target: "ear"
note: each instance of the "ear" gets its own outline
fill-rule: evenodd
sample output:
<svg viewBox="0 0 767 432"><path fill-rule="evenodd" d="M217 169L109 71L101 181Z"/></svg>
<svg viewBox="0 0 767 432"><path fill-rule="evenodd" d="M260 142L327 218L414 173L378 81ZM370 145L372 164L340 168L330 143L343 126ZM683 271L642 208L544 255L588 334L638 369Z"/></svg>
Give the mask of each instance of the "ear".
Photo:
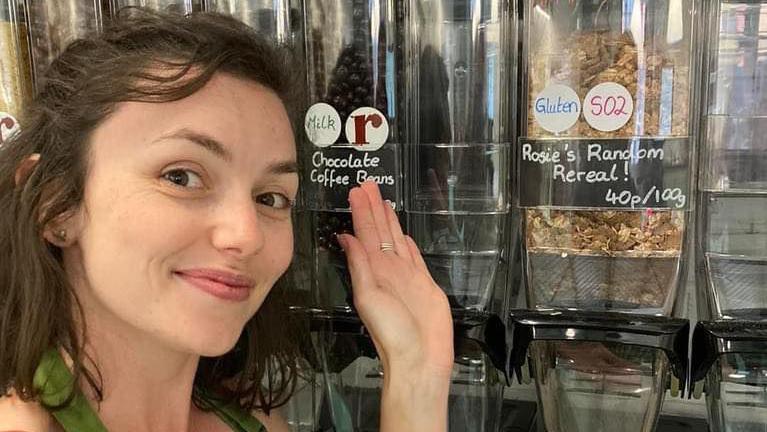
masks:
<svg viewBox="0 0 767 432"><path fill-rule="evenodd" d="M64 248L72 246L78 241L83 225L83 212L81 208L77 210L65 213L57 217L47 225L43 233L43 237L50 243L60 248Z"/></svg>
<svg viewBox="0 0 767 432"><path fill-rule="evenodd" d="M40 153L35 153L30 155L20 162L15 172L14 178L16 187L19 187L23 185L32 173L38 162L40 158Z"/></svg>

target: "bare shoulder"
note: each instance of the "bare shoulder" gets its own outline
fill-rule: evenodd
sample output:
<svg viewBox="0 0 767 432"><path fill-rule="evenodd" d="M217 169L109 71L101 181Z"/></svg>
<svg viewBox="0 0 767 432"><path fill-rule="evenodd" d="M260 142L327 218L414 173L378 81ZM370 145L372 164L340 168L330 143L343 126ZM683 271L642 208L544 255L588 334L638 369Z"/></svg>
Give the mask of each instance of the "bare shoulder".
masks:
<svg viewBox="0 0 767 432"><path fill-rule="evenodd" d="M255 410L251 413L264 425L266 432L289 432L290 430L287 422L284 417L283 418L277 410L272 410L268 416L262 411Z"/></svg>
<svg viewBox="0 0 767 432"><path fill-rule="evenodd" d="M7 396L0 396L0 432L12 431L37 432L48 432L53 430L54 425L51 417L44 408L37 403L33 402L23 402L14 392Z"/></svg>

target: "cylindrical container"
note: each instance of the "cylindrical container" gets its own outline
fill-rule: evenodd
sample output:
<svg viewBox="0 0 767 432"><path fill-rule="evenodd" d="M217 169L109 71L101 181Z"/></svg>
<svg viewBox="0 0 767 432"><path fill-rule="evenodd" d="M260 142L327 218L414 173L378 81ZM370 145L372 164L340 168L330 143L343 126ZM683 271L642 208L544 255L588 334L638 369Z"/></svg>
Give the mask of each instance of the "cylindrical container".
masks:
<svg viewBox="0 0 767 432"><path fill-rule="evenodd" d="M711 368L706 377L705 383L707 408L712 432L767 432L767 355L763 352L746 354L727 354L720 357ZM767 338L761 342L767 345Z"/></svg>
<svg viewBox="0 0 767 432"><path fill-rule="evenodd" d="M0 126L0 146L20 129L19 116L32 95L32 81L27 29L24 17L23 3L16 0L0 0Z"/></svg>
<svg viewBox="0 0 767 432"><path fill-rule="evenodd" d="M436 281L446 292L453 308L487 310L497 293L503 298L509 255L508 231L511 159L510 139L512 131L510 109L514 88L514 58L516 18L513 1L488 2L476 0L408 0L405 37L407 41L406 93L405 106L407 144L405 177L408 185L406 207L409 234L416 240Z"/></svg>
<svg viewBox="0 0 767 432"><path fill-rule="evenodd" d="M453 371L448 407L448 430L452 432L472 431L481 432L495 432L499 430L502 414L503 392L503 383L502 376L492 363L487 355L475 344L470 343L458 350Z"/></svg>
<svg viewBox="0 0 767 432"><path fill-rule="evenodd" d="M680 268L685 261L683 241L692 198L694 130L691 89L697 57L694 50L695 4L692 0L638 0L631 2L615 0L526 0L524 48L525 70L523 87L525 94L524 130L517 147L519 205L524 211L525 263L529 307L560 307L670 315L678 295Z"/></svg>
<svg viewBox="0 0 767 432"><path fill-rule="evenodd" d="M295 26L293 22L297 23L299 19L299 9L291 10L291 0L206 0L205 10L228 14L247 24L262 34L281 42L289 42L293 40Z"/></svg>
<svg viewBox="0 0 767 432"><path fill-rule="evenodd" d="M767 142L764 138L767 128L767 59L759 46L767 35L767 1L707 1L708 30L705 39L706 55L704 81L701 165L700 187L702 195L699 201L700 251L698 260L703 269L707 284L700 284L705 290L701 294L709 301L700 303L709 308L701 314L713 319L767 319L767 220L764 216L767 212Z"/></svg>
<svg viewBox="0 0 767 432"><path fill-rule="evenodd" d="M698 399L705 390L711 432L767 432L767 354L764 348L767 344L767 322L720 320L718 321L702 321L697 324L693 338L693 349L691 379L693 396Z"/></svg>
<svg viewBox="0 0 767 432"><path fill-rule="evenodd" d="M527 375L531 368L538 392L540 416L546 432L651 432L656 425L666 390L670 387L673 395L679 395L686 377L689 324L686 320L605 312L569 311L548 312L538 311L520 311L512 313L511 321L514 344L509 365L520 378Z"/></svg>
<svg viewBox="0 0 767 432"><path fill-rule="evenodd" d="M374 432L379 430L381 397L384 372L369 335L365 334L358 319L348 316L341 320L327 320L322 329L315 328L314 340L317 357L316 363L323 375L321 401L316 430L331 430L339 432ZM457 340L455 363L452 376L448 410L448 430L452 432L497 432L500 426L503 385L501 374L477 341L459 336Z"/></svg>
<svg viewBox="0 0 767 432"><path fill-rule="evenodd" d="M669 370L665 354L659 350L616 343L545 341L532 343L530 348L534 366L534 375L544 420L547 432L570 431L596 432L625 431L636 431L649 432L653 430L659 414L669 378Z"/></svg>
<svg viewBox="0 0 767 432"><path fill-rule="evenodd" d="M312 216L314 261L313 265L317 305L327 309L349 309L352 305L350 280L345 257L335 234L352 231L348 199L348 190L367 180L376 181L383 195L398 212L402 208L399 118L397 105L399 56L400 50L397 46L396 5L393 0L374 2L362 0L346 0L330 2L322 0L306 0L304 4L304 20L309 108L306 113L304 125L305 135L299 138L299 152L304 168L302 173L303 206Z"/></svg>
<svg viewBox="0 0 767 432"><path fill-rule="evenodd" d="M159 11L186 14L202 10L202 0L111 0L113 13L117 11L121 8L128 6L139 7L143 7Z"/></svg>
<svg viewBox="0 0 767 432"><path fill-rule="evenodd" d="M103 23L104 13L101 0L63 1L35 0L25 0L29 17L30 41L33 65L33 71L36 85L41 85L40 78L42 74L50 64L66 47L73 40L83 35L100 29Z"/></svg>

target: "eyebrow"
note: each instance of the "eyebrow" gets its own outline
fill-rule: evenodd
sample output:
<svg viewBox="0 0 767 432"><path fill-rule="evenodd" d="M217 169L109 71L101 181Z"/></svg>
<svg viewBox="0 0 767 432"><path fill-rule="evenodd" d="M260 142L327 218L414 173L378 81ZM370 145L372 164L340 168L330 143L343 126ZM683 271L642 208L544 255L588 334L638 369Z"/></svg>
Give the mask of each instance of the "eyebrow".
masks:
<svg viewBox="0 0 767 432"><path fill-rule="evenodd" d="M222 143L209 135L184 128L162 136L153 142L155 143L170 139L181 139L189 141L200 146L224 160L228 162L232 162L232 154L226 149Z"/></svg>
<svg viewBox="0 0 767 432"><path fill-rule="evenodd" d="M286 161L276 162L271 164L267 166L267 172L274 174L294 174L298 173L298 166L296 162L291 160L292 161Z"/></svg>
<svg viewBox="0 0 767 432"><path fill-rule="evenodd" d="M154 142L159 142L168 139L182 139L187 140L202 147L227 162L231 162L233 158L232 154L226 148L220 141L206 134L188 129L184 128L162 136ZM269 164L266 169L269 174L289 174L298 173L298 166L296 161L291 160L280 161Z"/></svg>

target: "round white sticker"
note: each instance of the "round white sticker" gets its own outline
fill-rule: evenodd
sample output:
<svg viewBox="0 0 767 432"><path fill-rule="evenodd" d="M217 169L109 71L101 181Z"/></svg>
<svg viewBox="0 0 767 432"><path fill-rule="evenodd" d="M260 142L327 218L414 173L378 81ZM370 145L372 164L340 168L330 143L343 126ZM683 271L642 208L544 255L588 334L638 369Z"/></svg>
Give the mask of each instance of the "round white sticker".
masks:
<svg viewBox="0 0 767 432"><path fill-rule="evenodd" d="M315 145L319 147L327 147L335 143L338 139L341 133L341 121L338 112L330 105L326 103L317 103L308 108L305 118L305 131L309 140Z"/></svg>
<svg viewBox="0 0 767 432"><path fill-rule="evenodd" d="M0 145L4 144L4 143L20 130L19 122L17 121L15 117L8 113L0 111Z"/></svg>
<svg viewBox="0 0 767 432"><path fill-rule="evenodd" d="M377 150L385 144L389 135L389 126L386 117L377 109L370 107L359 107L351 113L346 121L345 128L346 137L349 143L357 150L372 151Z"/></svg>
<svg viewBox="0 0 767 432"><path fill-rule="evenodd" d="M584 102L584 116L589 125L595 129L606 132L614 131L620 129L630 120L633 113L633 100L628 90L623 86L617 83L611 82L607 82L599 84L591 89L588 93Z"/></svg>
<svg viewBox="0 0 767 432"><path fill-rule="evenodd" d="M563 132L571 127L576 123L581 111L581 105L580 100L576 92L571 88L565 85L559 84L550 84L541 92L536 97L533 108L534 115L539 125L544 129L550 132L555 133Z"/></svg>

